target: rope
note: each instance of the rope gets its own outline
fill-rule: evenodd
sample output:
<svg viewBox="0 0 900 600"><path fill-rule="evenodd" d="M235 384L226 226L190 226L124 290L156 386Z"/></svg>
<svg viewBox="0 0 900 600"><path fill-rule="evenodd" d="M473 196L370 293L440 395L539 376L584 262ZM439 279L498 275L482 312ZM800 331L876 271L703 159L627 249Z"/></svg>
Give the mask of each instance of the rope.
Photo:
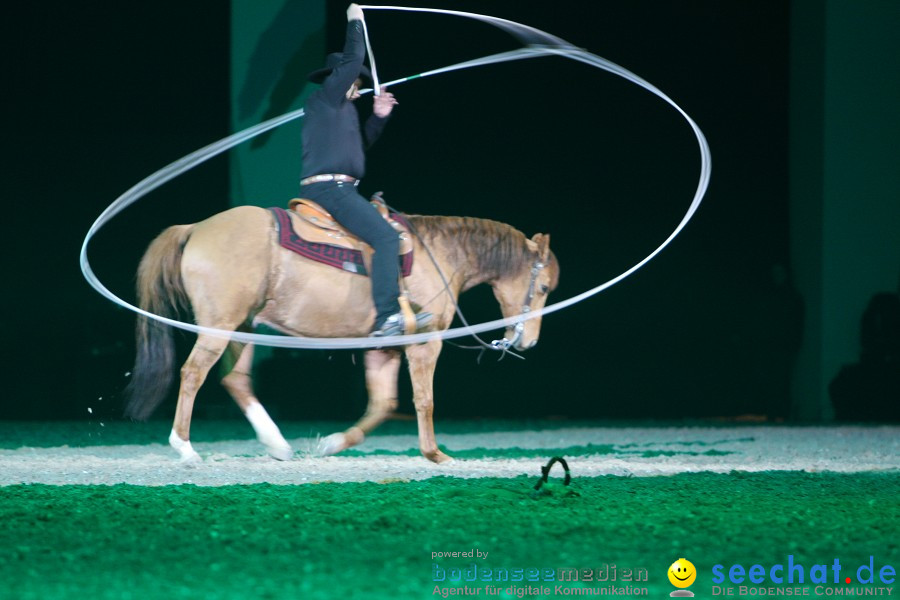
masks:
<svg viewBox="0 0 900 600"><path fill-rule="evenodd" d="M476 19L489 23L506 31L529 46L517 50L488 56L413 75L384 84L395 85L415 79L468 68L540 56L554 55L578 61L607 71L643 87L669 104L682 115L694 132L699 146L701 165L699 181L693 198L685 215L672 233L648 256L615 278L562 301L525 314L437 332L428 332L385 338L316 338L288 337L221 330L178 321L148 312L119 298L101 283L91 268L87 256L88 243L101 227L126 208L158 187L215 156L253 137L303 116L303 109L284 114L222 139L185 156L145 178L120 196L102 212L88 231L81 247L80 264L83 274L90 285L102 295L117 304L145 317L189 331L253 344L293 348L340 349L385 347L423 343L433 339L451 339L511 326L519 322L562 310L601 292L631 275L659 254L683 229L698 209L709 183L711 168L711 157L708 142L697 124L674 101L653 85L618 65L535 28L495 17L447 10L387 6L364 6L363 9L441 13Z"/></svg>
<svg viewBox="0 0 900 600"><path fill-rule="evenodd" d="M365 19L362 20L362 25L366 47L369 58L371 72L373 81L374 93L376 96L380 95L381 86L379 84L376 66Z"/></svg>

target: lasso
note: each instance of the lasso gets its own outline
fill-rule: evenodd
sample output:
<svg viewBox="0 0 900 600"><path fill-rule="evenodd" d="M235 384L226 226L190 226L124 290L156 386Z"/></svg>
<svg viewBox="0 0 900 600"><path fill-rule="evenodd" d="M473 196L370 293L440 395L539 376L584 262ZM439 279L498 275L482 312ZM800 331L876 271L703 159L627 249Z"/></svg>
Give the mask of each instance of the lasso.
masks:
<svg viewBox="0 0 900 600"><path fill-rule="evenodd" d="M645 258L615 278L562 301L525 314L447 330L384 338L303 338L230 331L200 326L167 318L144 310L121 299L102 284L92 270L87 258L87 247L92 238L108 221L145 195L205 161L249 139L303 116L303 109L286 113L229 136L187 155L155 172L126 191L101 213L88 232L83 242L80 255L81 269L89 284L104 296L119 305L146 317L186 330L254 344L294 348L339 349L369 348L420 343L435 339L451 339L512 326L524 321L561 310L584 300L618 283L645 265L664 249L683 229L698 209L709 183L711 171L711 157L707 140L698 126L674 101L653 85L624 68L543 31L515 22L490 16L449 10L387 6L361 6L365 10L385 10L439 13L475 19L491 24L511 34L523 44L523 48L484 57L421 73L382 84L378 83L367 33L366 38L377 95L381 87L392 86L412 80L478 66L550 55L555 55L575 60L620 76L648 90L668 103L682 115L691 127L699 144L701 164L699 182L688 210L673 232Z"/></svg>

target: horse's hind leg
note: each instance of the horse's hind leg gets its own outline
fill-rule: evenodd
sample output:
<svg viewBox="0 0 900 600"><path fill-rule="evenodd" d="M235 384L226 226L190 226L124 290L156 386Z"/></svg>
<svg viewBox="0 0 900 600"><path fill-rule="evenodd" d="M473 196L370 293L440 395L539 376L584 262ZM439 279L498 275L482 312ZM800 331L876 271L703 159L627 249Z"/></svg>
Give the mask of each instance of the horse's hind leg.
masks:
<svg viewBox="0 0 900 600"><path fill-rule="evenodd" d="M353 426L343 432L330 435L320 441L318 453L322 455L330 455L359 444L364 440L365 436L383 422L397 408L397 382L401 358L400 352L396 350L370 350L365 353L366 380L368 392L368 402L367 409L362 418Z"/></svg>
<svg viewBox="0 0 900 600"><path fill-rule="evenodd" d="M255 431L258 439L265 447L269 455L278 460L290 460L293 456L293 450L267 412L256 397L252 387L252 374L253 345L236 342L231 342L228 346L226 358L232 365L221 381L222 385L229 393L241 409Z"/></svg>
<svg viewBox="0 0 900 600"><path fill-rule="evenodd" d="M189 440L190 425L194 402L197 392L205 380L211 367L219 360L229 342L226 339L200 334L188 358L181 369L181 381L173 428L169 438L170 445L178 451L183 461L188 462L197 462L201 459L193 449Z"/></svg>

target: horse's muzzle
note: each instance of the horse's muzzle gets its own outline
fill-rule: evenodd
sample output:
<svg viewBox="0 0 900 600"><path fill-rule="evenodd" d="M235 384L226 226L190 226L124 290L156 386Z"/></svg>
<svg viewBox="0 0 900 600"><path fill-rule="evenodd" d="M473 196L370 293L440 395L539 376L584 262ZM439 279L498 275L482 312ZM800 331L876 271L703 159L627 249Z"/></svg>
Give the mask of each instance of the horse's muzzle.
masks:
<svg viewBox="0 0 900 600"><path fill-rule="evenodd" d="M523 351L533 348L539 340L535 339L527 344L517 343L513 346L516 350Z"/></svg>

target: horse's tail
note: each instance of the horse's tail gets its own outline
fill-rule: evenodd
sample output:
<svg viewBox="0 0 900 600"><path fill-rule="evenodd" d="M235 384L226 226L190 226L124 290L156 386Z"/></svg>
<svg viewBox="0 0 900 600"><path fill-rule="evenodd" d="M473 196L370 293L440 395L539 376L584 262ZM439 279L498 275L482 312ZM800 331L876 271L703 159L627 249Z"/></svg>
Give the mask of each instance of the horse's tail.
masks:
<svg viewBox="0 0 900 600"><path fill-rule="evenodd" d="M173 381L175 350L172 327L139 314L136 327L136 356L129 383L124 392L126 399L125 416L139 420L146 420L161 403L169 390ZM170 318L177 318L180 309L190 307L180 272L183 249L194 225L178 225L167 228L150 244L140 263L137 275L137 292L139 307L151 313Z"/></svg>

